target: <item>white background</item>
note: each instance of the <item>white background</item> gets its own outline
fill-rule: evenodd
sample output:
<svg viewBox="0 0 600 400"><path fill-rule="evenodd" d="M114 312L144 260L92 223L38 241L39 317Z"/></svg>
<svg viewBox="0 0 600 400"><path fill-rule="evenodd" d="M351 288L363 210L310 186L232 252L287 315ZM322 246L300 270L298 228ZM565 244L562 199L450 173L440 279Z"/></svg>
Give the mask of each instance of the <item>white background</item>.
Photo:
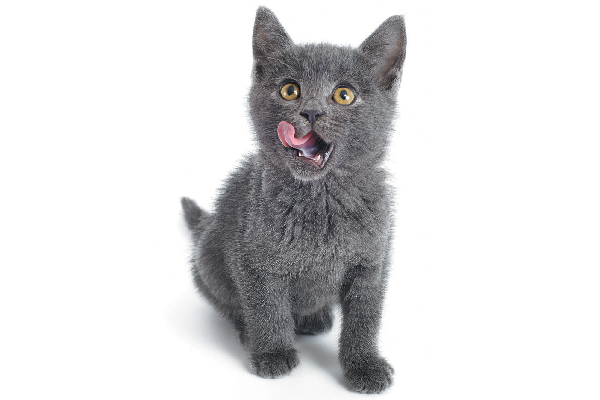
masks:
<svg viewBox="0 0 600 400"><path fill-rule="evenodd" d="M240 159L251 156L253 145L245 108L252 62L251 35L257 2L123 1L4 1L0 8L0 398L35 398L94 399L168 398L185 399L329 399L360 398L345 388L336 354L338 326L328 335L297 340L301 365L284 379L266 380L251 375L247 360L232 328L194 291L189 270L190 239L182 221L178 197L187 195L209 210L219 186ZM408 51L399 99L400 112L388 164L393 173L397 204L394 260L381 335L381 350L396 368L395 385L378 399L598 399L600 370L599 320L600 168L598 17L588 2L516 1L359 1L266 1L296 42L326 41L356 46L390 15L405 14L408 33Z"/></svg>

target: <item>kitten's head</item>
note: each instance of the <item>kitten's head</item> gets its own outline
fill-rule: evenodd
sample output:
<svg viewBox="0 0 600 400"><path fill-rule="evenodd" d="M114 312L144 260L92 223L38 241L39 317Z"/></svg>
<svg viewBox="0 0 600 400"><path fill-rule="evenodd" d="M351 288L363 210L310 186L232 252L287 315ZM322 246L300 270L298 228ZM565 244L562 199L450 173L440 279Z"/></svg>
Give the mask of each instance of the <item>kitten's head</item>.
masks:
<svg viewBox="0 0 600 400"><path fill-rule="evenodd" d="M290 171L297 179L308 180L318 179L335 170L353 173L372 168L381 163L385 155L395 107L395 99L405 55L406 39L403 17L399 16L390 17L356 49L325 44L295 45L272 12L262 6L257 12L253 40L254 65L253 70L253 82L250 95L250 114L257 134L260 155L274 167Z"/></svg>

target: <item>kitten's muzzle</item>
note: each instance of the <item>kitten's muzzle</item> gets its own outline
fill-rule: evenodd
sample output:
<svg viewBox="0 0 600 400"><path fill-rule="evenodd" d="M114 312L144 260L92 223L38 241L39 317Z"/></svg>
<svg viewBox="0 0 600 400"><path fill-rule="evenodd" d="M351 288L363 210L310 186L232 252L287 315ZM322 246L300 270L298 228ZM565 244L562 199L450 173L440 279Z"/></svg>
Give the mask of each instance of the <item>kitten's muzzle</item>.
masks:
<svg viewBox="0 0 600 400"><path fill-rule="evenodd" d="M329 158L332 152L334 147L333 143L329 144L325 144L324 142L324 147L320 148L318 152L314 156L310 156L304 155L299 149L294 149L294 156L298 159L319 169L323 169Z"/></svg>
<svg viewBox="0 0 600 400"><path fill-rule="evenodd" d="M311 125L311 130L315 128L313 126L317 119L323 115L325 113L317 110L304 110L300 112L300 115L304 117L308 120Z"/></svg>
<svg viewBox="0 0 600 400"><path fill-rule="evenodd" d="M298 137L292 124L282 120L278 126L278 132L279 138L284 146L293 150L294 157L319 169L322 169L329 158L333 149L333 143L327 143L313 129L306 134Z"/></svg>

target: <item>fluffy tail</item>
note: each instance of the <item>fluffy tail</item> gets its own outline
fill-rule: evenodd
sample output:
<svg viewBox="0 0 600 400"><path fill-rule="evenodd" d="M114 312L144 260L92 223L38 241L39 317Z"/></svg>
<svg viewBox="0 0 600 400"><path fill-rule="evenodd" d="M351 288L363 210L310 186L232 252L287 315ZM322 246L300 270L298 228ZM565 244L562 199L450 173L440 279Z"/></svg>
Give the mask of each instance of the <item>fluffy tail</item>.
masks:
<svg viewBox="0 0 600 400"><path fill-rule="evenodd" d="M195 201L189 198L181 197L181 202L184 213L184 217L188 227L191 231L196 232L203 230L205 221L209 216L209 214L198 206Z"/></svg>

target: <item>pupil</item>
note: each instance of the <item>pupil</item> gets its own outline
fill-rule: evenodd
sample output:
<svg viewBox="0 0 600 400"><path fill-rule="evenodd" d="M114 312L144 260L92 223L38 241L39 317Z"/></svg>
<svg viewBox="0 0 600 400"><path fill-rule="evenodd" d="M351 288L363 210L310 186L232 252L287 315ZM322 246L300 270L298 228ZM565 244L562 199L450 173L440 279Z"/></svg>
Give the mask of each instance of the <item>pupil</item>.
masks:
<svg viewBox="0 0 600 400"><path fill-rule="evenodd" d="M288 96L292 96L295 92L296 91L294 86L293 85L289 85L287 89L287 94Z"/></svg>
<svg viewBox="0 0 600 400"><path fill-rule="evenodd" d="M348 99L348 95L346 90L342 90L340 93L340 97L344 100L347 100Z"/></svg>

